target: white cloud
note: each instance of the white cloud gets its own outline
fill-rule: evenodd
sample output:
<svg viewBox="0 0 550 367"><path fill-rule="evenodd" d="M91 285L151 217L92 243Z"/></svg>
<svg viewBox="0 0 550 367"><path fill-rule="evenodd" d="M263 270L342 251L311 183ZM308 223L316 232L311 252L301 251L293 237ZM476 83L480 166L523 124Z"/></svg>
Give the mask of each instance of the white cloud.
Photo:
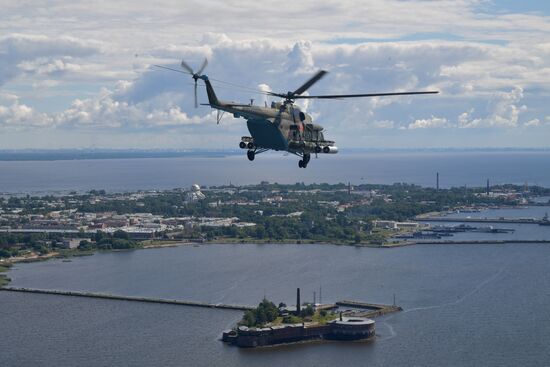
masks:
<svg viewBox="0 0 550 367"><path fill-rule="evenodd" d="M23 73L27 72L41 74L48 74L61 71L78 69L78 65L68 62L73 57L86 57L94 54L100 52L100 47L98 42L86 41L72 37L61 36L59 37L50 37L33 34L10 34L0 38L0 78L0 85L1 85Z"/></svg>
<svg viewBox="0 0 550 367"><path fill-rule="evenodd" d="M428 119L420 119L416 120L408 125L409 130L410 129L433 128L441 128L450 126L446 118L432 117Z"/></svg>
<svg viewBox="0 0 550 367"><path fill-rule="evenodd" d="M527 105L518 105L524 97L524 93L522 88L518 86L508 92L497 92L488 102L489 115L482 118L477 118L471 119L471 115L475 111L472 109L468 112L461 114L458 119L458 126L466 128L479 127L514 127L518 126L520 113L527 111Z"/></svg>
<svg viewBox="0 0 550 367"><path fill-rule="evenodd" d="M52 125L52 118L46 114L37 112L32 108L24 104L20 104L18 100L15 100L11 105L7 106L0 105L0 128L7 130L17 131L27 129L31 127L38 128Z"/></svg>
<svg viewBox="0 0 550 367"><path fill-rule="evenodd" d="M540 126L541 123L539 119L534 119L529 121L524 124L527 127L533 127Z"/></svg>
<svg viewBox="0 0 550 367"><path fill-rule="evenodd" d="M120 1L93 6L61 0L53 3L37 2L32 8L16 1L6 1L0 18L0 79L5 90L0 93L0 130L16 125L20 129L96 129L100 131L160 131L173 133L174 129L191 129L199 135L215 122L215 116L208 107L193 108L192 80L184 75L151 69L150 64L177 65L182 57L196 68L208 56L208 76L248 88L232 89L231 85L214 82L219 98L245 102L252 98L262 104L269 99L250 93L250 88L283 92L295 89L319 68L330 70L329 74L309 90L310 94L378 92L437 89L443 93L436 96L395 97L334 101L310 101L304 106L329 132L349 145L360 145L365 133L374 129L417 129L417 133L434 128L477 127L495 130L529 126L534 130L544 128L546 117L538 115L546 109L542 96L550 95L550 19L544 14L506 14L495 11L488 14L485 0L403 1L394 0L346 1L329 0L320 5L315 1L277 3L277 17L263 3L244 1L237 7L220 1L190 2L183 8L179 2L166 0L155 3ZM230 142L236 129L244 127L244 122L227 116L217 131ZM200 102L206 102L202 86L199 93ZM40 112L46 104L48 112Z"/></svg>

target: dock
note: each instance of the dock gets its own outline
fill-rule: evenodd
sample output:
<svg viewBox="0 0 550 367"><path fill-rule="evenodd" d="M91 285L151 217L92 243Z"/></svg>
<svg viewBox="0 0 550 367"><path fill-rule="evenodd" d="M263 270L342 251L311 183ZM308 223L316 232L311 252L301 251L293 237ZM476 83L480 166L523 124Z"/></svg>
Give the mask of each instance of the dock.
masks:
<svg viewBox="0 0 550 367"><path fill-rule="evenodd" d="M254 306L216 303L217 304L203 302L180 300L176 300L156 298L142 297L116 295L101 293L73 291L50 290L27 288L5 287L0 287L0 291L17 292L66 296L94 298L138 302L164 304L179 305L184 306L208 308L219 309L224 309L244 311L251 310L255 308Z"/></svg>

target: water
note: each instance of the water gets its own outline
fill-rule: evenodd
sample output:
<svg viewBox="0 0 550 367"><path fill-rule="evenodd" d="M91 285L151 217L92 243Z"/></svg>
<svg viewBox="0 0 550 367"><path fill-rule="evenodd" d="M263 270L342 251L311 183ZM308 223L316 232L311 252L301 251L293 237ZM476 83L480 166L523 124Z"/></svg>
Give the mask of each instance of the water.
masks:
<svg viewBox="0 0 550 367"><path fill-rule="evenodd" d="M391 184L397 182L404 182L435 187L435 174L440 172L440 187L461 186L484 186L487 178L494 184L505 183L522 184L527 183L550 187L550 171L546 169L550 160L550 151L512 152L475 152L392 152L346 153L332 156L321 155L319 159L313 158L307 169L298 169L296 157L277 153L260 155L254 162L248 162L244 156L202 158L198 157L115 159L59 161L0 161L0 193L48 193L105 189L112 192L131 191L143 189L169 189L189 186L195 182L203 185L240 184L254 184L264 180L281 183L316 182L338 183L350 181L355 184L368 183Z"/></svg>
<svg viewBox="0 0 550 367"><path fill-rule="evenodd" d="M550 352L546 346L550 340L550 294L546 291L550 286L547 265L550 261L550 245L417 246L391 249L376 249L321 245L206 245L98 254L65 262L57 260L39 263L19 264L10 273L14 286L97 291L124 294L246 304L254 304L265 295L270 299L292 303L296 286L302 287L302 299L309 300L322 283L324 302L346 299L391 303L394 293L404 312L377 319L378 337L374 343L326 343L254 350L243 350L226 346L217 340L222 330L234 324L241 316L240 312L103 300L83 299L44 295L0 293L0 323L3 335L3 345L0 353L4 365L82 366L113 365L220 366L245 365L280 366L386 365L449 366L538 366L550 364Z"/></svg>
<svg viewBox="0 0 550 367"><path fill-rule="evenodd" d="M394 295L406 311L377 319L378 339L372 343L323 343L250 350L229 347L218 341L221 331L237 323L242 312L92 299L0 292L1 366L108 366L113 365L162 366L332 366L336 365L403 366L542 366L550 364L550 292L550 277L547 270L550 259L550 245L519 244L515 245L452 245L375 249L318 245L207 245L98 254L65 262L58 260L28 264L17 264L9 274L13 286L88 291L225 303L256 304L264 295L277 302L293 303L295 287L301 287L303 300L311 300L321 284L324 302L348 299L391 304ZM528 183L550 186L550 172L546 169L549 152L473 153L375 153L334 156L312 161L306 170L297 169L296 159L274 155L259 156L253 164L243 157L60 161L42 162L0 162L0 192L14 193L80 191L103 188L112 191L182 187L195 182L206 185L257 183L262 180L281 183L316 182L390 183L403 181L433 187L436 170L440 172L440 186L483 186L488 176L492 183ZM505 224L500 227L517 228L514 234L458 234L493 239L515 238L550 239L550 227ZM465 214L471 216L541 217L548 208L536 207L528 209Z"/></svg>

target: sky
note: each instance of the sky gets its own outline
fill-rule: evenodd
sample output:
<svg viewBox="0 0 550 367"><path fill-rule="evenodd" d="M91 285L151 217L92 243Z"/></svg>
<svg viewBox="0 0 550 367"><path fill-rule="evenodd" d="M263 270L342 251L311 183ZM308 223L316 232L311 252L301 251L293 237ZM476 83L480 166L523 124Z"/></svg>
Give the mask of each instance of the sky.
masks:
<svg viewBox="0 0 550 367"><path fill-rule="evenodd" d="M440 90L439 95L313 101L301 105L325 131L325 137L336 141L339 148L550 148L550 1L433 0L246 1L189 0L125 1L45 1L3 0L0 15L0 149L130 148L145 149L236 149L241 136L249 135L245 121L226 114L217 126L216 113L206 106L193 107L193 82L190 76L155 68L154 64L178 68L182 58L196 69L206 57L209 63L206 69L220 99L259 104L272 101L252 90L293 91L319 69L330 72L307 92L313 94L364 93L427 90ZM199 102L207 103L204 87L199 89Z"/></svg>

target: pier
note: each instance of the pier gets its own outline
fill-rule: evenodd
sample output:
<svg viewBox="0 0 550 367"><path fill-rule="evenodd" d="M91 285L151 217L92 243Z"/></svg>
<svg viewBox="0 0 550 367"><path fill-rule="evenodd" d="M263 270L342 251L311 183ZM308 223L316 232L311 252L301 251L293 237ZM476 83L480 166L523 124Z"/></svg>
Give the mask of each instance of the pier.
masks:
<svg viewBox="0 0 550 367"><path fill-rule="evenodd" d="M44 294L66 296L81 297L128 301L137 302L178 305L196 307L220 309L224 309L246 311L256 308L253 306L217 303L217 304L203 302L179 300L174 300L157 298L141 297L116 295L100 293L73 291L48 290L27 288L5 287L0 287L0 291L21 292L27 293Z"/></svg>
<svg viewBox="0 0 550 367"><path fill-rule="evenodd" d="M546 223L542 220L531 218L468 218L446 217L416 217L415 220L419 222L456 222L479 223L499 223L522 224L542 224Z"/></svg>
<svg viewBox="0 0 550 367"><path fill-rule="evenodd" d="M365 310L359 312L355 311L351 313L355 316L370 318L380 316L390 313L402 311L401 306L391 305L376 304L370 303L346 300L335 302L335 306L344 307L348 307L356 309Z"/></svg>
<svg viewBox="0 0 550 367"><path fill-rule="evenodd" d="M439 240L423 240L411 242L408 242L408 244L439 244L443 245L448 244L450 245L455 244L550 244L550 240L524 240L520 239L502 240Z"/></svg>

